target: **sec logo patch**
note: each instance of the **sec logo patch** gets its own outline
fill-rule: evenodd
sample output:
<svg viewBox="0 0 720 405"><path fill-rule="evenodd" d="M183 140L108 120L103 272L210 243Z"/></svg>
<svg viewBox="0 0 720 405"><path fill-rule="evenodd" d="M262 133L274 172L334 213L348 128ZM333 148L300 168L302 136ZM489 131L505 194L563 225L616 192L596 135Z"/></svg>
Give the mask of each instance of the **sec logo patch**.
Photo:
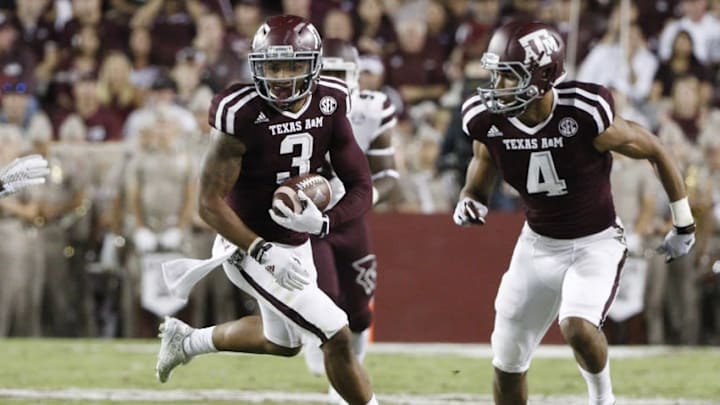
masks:
<svg viewBox="0 0 720 405"><path fill-rule="evenodd" d="M319 105L320 109L323 114L328 115L332 114L337 108L337 102L334 97L329 96L325 96L319 101Z"/></svg>
<svg viewBox="0 0 720 405"><path fill-rule="evenodd" d="M570 137L574 136L577 132L579 127L577 122L574 118L566 117L561 119L558 125L558 129L561 135L565 137Z"/></svg>

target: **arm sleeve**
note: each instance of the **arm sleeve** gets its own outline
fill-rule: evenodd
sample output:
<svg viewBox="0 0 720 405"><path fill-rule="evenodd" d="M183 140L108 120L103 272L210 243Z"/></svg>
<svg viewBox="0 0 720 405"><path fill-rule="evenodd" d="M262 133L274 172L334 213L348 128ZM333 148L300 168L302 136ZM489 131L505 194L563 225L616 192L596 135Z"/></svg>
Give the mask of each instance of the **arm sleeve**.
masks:
<svg viewBox="0 0 720 405"><path fill-rule="evenodd" d="M330 223L330 232L335 227L341 224L360 217L370 209L372 204L372 183L370 175L370 171L366 157L355 141L350 123L344 115L337 119L335 126L335 132L330 149L330 156L332 164L338 176L346 188L346 194L333 209L327 212Z"/></svg>
<svg viewBox="0 0 720 405"><path fill-rule="evenodd" d="M597 97L593 97L590 101L590 104L596 109L594 114L592 114L598 127L598 135L604 132L607 128L611 126L614 119L615 113L614 99L611 92L603 86L598 86Z"/></svg>

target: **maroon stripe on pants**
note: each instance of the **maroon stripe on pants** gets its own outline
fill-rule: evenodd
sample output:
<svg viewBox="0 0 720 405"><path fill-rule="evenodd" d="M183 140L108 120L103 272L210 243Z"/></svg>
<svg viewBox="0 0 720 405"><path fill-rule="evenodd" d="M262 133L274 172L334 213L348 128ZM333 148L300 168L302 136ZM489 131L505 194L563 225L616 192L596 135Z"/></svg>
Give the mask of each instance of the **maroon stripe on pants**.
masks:
<svg viewBox="0 0 720 405"><path fill-rule="evenodd" d="M239 269L242 276L256 291L272 305L299 326L315 335L324 343L329 340L320 328L310 322L292 308L286 305L260 286L245 270Z"/></svg>
<svg viewBox="0 0 720 405"><path fill-rule="evenodd" d="M623 267L625 262L628 255L628 251L626 248L620 261L617 266L616 273L613 285L611 292L605 304L601 315L601 319L598 326L598 329L602 328L610 308L614 300L618 290L620 280Z"/></svg>

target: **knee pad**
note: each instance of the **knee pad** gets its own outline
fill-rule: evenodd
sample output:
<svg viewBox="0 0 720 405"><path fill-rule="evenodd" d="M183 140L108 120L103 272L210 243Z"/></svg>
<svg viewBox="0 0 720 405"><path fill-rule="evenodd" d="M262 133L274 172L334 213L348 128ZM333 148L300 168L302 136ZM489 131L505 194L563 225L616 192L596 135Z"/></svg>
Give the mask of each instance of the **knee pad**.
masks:
<svg viewBox="0 0 720 405"><path fill-rule="evenodd" d="M504 372L511 373L522 373L529 369L532 356L537 343L526 331L516 326L511 322L500 322L496 321L496 326L491 336L491 345L493 353L492 363L494 367Z"/></svg>

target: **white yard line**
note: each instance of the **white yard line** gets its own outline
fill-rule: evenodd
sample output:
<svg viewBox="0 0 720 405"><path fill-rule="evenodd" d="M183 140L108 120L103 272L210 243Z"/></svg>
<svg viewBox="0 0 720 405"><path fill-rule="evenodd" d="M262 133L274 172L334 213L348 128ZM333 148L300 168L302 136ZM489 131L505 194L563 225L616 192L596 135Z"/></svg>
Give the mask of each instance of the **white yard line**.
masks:
<svg viewBox="0 0 720 405"><path fill-rule="evenodd" d="M395 354L402 354L424 356L436 355L440 356L451 355L484 359L492 358L492 351L489 344L463 343L371 343L368 347L368 353ZM655 356L685 350L698 350L696 348L677 346L610 346L610 357L615 358L629 358ZM559 359L565 358L569 359L573 357L570 347L565 345L541 345L535 352L535 358ZM115 343L110 346L120 352L139 353L156 353L160 344L159 339L157 343ZM238 353L229 353L234 356Z"/></svg>
<svg viewBox="0 0 720 405"><path fill-rule="evenodd" d="M24 389L0 388L0 398L40 400L105 401L117 401L132 402L146 401L174 403L184 401L229 401L247 403L261 403L267 401L292 404L324 404L328 395L319 393L302 393L222 390L163 390L141 389L91 389L77 388L55 389ZM460 405L475 404L480 405L493 404L490 395L458 394L413 395L409 394L381 394L377 396L381 403L399 405ZM677 399L647 398L618 398L618 402L625 405L711 405L713 402L696 401ZM550 396L546 397L532 396L530 403L535 405L546 404L583 405L587 403L587 398L578 396Z"/></svg>
<svg viewBox="0 0 720 405"><path fill-rule="evenodd" d="M374 343L369 346L369 353L398 354L421 355L454 355L477 358L492 358L492 352L489 344L468 344L424 343ZM611 358L631 358L665 354L674 351L682 350L682 348L666 346L611 346L609 350ZM574 358L571 349L566 345L541 345L534 354L534 358Z"/></svg>
<svg viewBox="0 0 720 405"><path fill-rule="evenodd" d="M371 343L368 348L368 353L391 354L420 355L424 356L433 355L455 355L463 357L480 358L492 358L492 352L489 344L464 344L442 343ZM660 355L689 349L681 346L610 346L610 358L634 358ZM565 345L541 345L535 352L534 358L574 358L571 349ZM155 343L117 343L112 345L117 351L137 353L156 353L159 347L159 341ZM688 348L693 351L698 348ZM239 355L234 352L230 355ZM84 350L79 347L79 351Z"/></svg>

